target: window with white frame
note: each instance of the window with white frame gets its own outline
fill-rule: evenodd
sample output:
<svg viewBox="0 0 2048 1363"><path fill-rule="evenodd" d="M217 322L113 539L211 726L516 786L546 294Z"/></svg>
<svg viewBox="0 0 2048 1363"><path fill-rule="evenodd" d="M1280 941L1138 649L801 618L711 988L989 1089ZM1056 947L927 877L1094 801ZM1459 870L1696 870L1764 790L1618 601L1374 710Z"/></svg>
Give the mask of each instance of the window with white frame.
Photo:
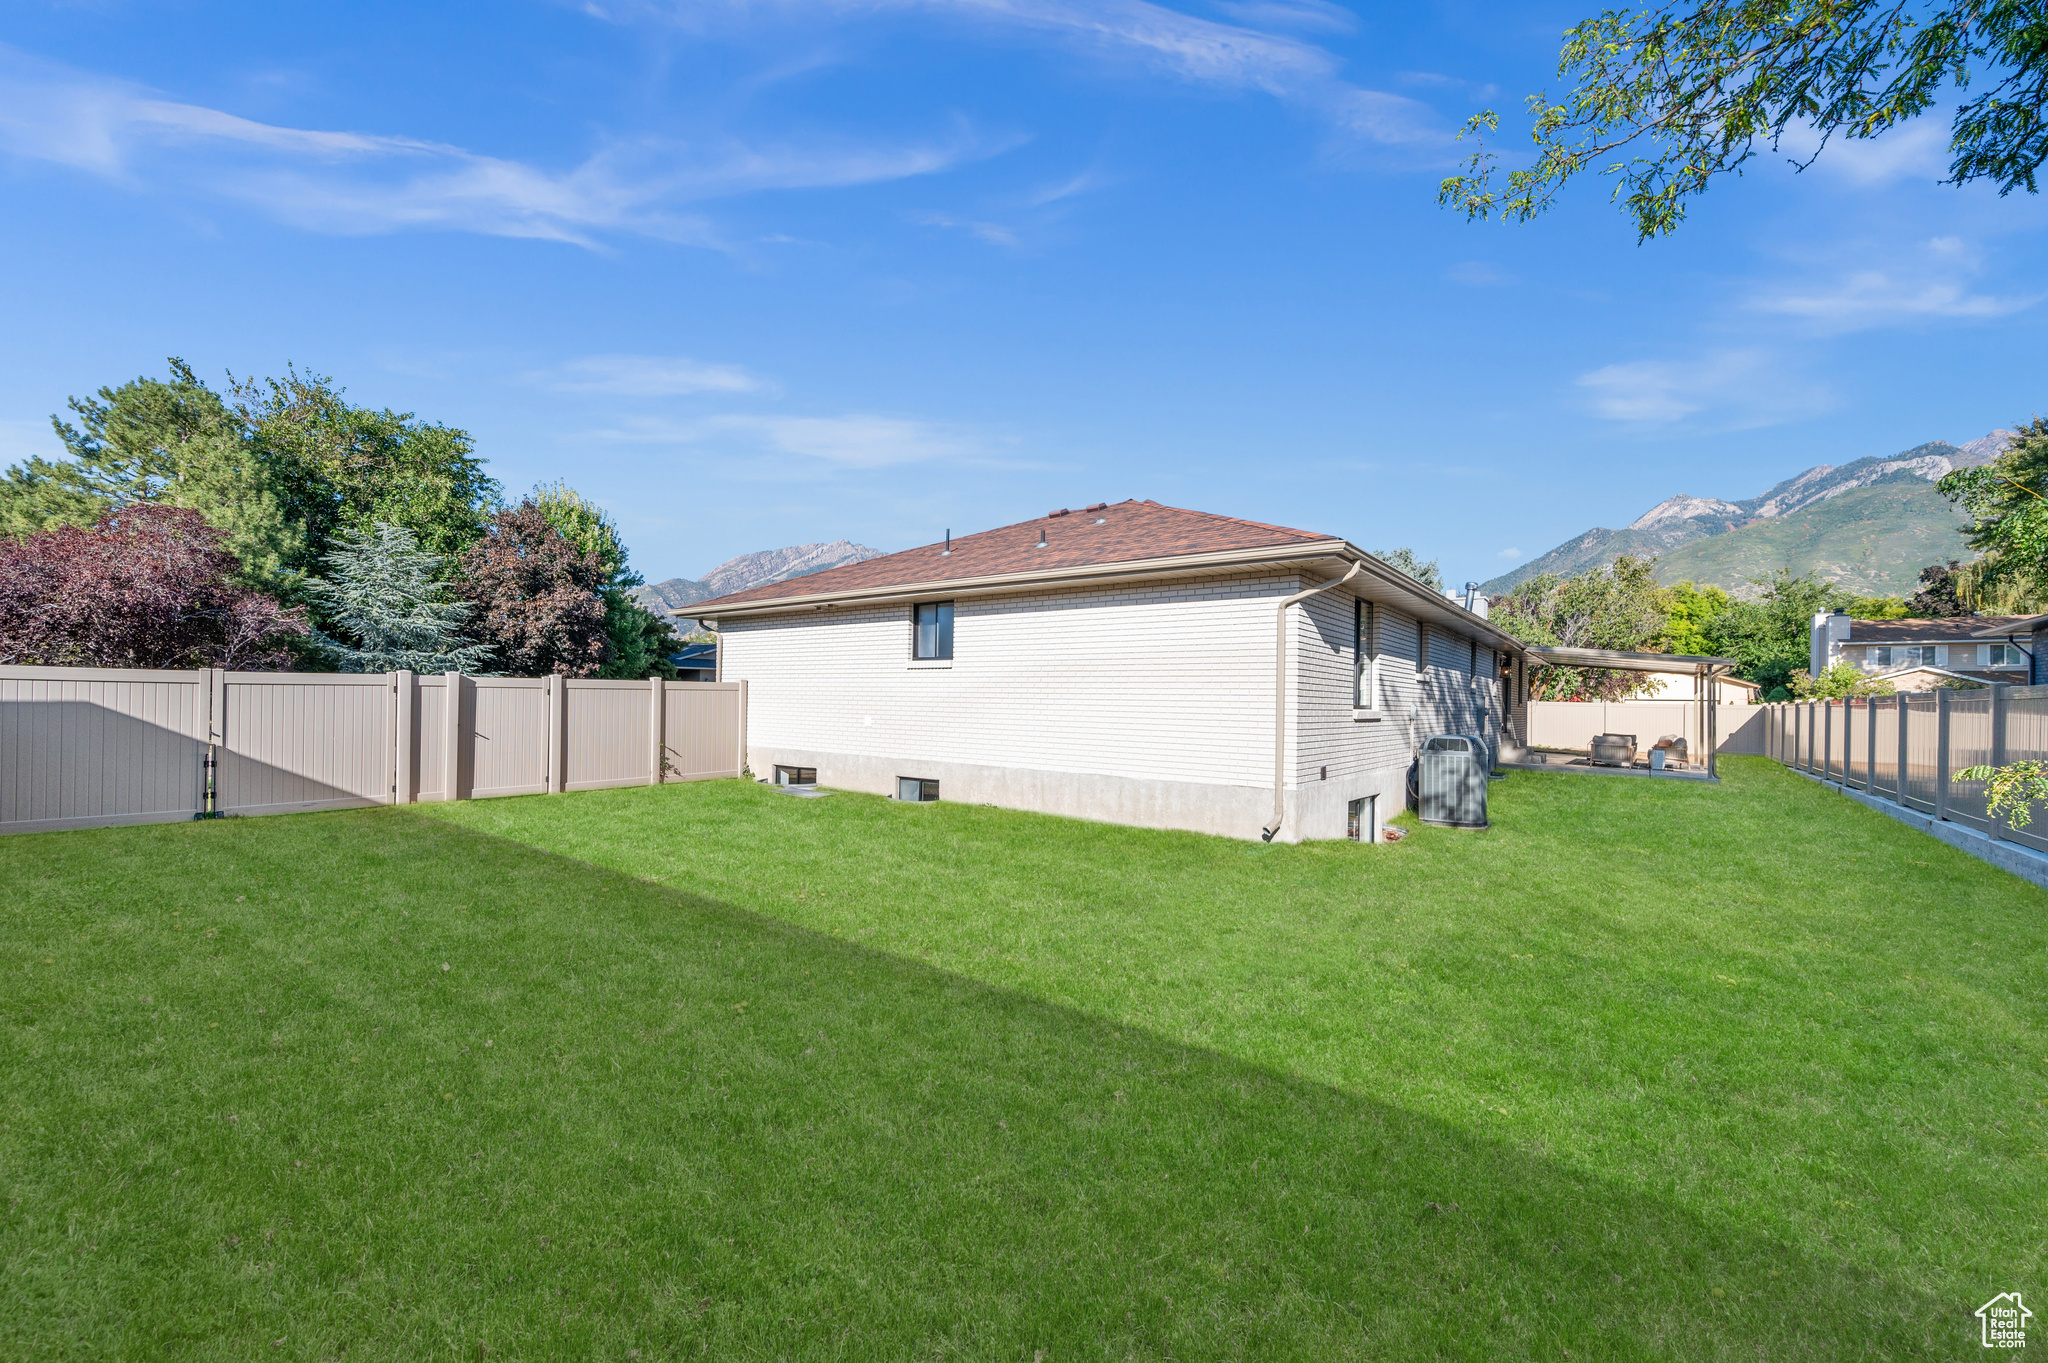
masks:
<svg viewBox="0 0 2048 1363"><path fill-rule="evenodd" d="M1430 664L1430 625L1426 622L1418 622L1418 643L1414 669L1419 676L1427 672Z"/></svg>
<svg viewBox="0 0 2048 1363"><path fill-rule="evenodd" d="M2007 643L1980 645L1981 664L1986 667L1997 668L2016 668L2026 666L2028 659L2022 649L2016 645Z"/></svg>
<svg viewBox="0 0 2048 1363"><path fill-rule="evenodd" d="M1875 646L1865 652L1872 665L1881 668L1929 666L1947 666L1947 647L1938 645Z"/></svg>
<svg viewBox="0 0 2048 1363"><path fill-rule="evenodd" d="M1354 707L1369 709L1377 708L1378 624L1375 603L1361 598L1354 600Z"/></svg>

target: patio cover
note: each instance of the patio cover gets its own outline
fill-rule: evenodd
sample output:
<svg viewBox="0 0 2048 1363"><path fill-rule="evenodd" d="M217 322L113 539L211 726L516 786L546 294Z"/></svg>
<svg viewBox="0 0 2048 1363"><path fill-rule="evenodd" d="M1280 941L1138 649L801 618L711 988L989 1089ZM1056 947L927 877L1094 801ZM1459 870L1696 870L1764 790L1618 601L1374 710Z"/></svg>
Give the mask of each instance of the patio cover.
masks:
<svg viewBox="0 0 2048 1363"><path fill-rule="evenodd" d="M1718 740L1716 708L1709 698L1712 679L1734 670L1738 663L1730 658L1578 648L1529 646L1525 649L1531 666L1564 666L1645 672L1677 673L1692 672L1698 680L1696 702L1700 707L1708 776L1715 775Z"/></svg>

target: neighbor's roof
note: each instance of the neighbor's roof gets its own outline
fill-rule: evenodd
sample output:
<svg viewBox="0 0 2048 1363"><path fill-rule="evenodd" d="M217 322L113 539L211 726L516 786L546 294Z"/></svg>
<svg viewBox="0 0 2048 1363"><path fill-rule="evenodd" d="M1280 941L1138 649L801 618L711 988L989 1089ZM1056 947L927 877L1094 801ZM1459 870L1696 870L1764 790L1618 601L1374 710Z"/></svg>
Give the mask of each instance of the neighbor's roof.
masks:
<svg viewBox="0 0 2048 1363"><path fill-rule="evenodd" d="M1562 665L1631 671L1682 674L1695 673L1703 666L1716 671L1735 668L1738 662L1731 658L1576 648L1529 646L1526 650L1533 662L1549 665Z"/></svg>
<svg viewBox="0 0 2048 1363"><path fill-rule="evenodd" d="M1991 633L2001 633L2022 623L2025 617L1959 616L1942 618L1911 618L1879 621L1875 620L1853 619L1848 644L1906 644L1928 642L1966 641Z"/></svg>
<svg viewBox="0 0 2048 1363"><path fill-rule="evenodd" d="M2008 634L2017 635L2029 633L2036 629L2048 627L2048 614L2026 617L1979 617L1984 621L1997 621L1988 628L1979 630L1974 637L2003 637Z"/></svg>
<svg viewBox="0 0 2048 1363"><path fill-rule="evenodd" d="M721 609L829 594L872 592L970 580L1269 548L1343 544L1339 537L1136 500L1109 505L1100 503L1078 510L1060 510L1040 518L952 539L949 545L936 543L749 589L678 608L692 616L716 616Z"/></svg>

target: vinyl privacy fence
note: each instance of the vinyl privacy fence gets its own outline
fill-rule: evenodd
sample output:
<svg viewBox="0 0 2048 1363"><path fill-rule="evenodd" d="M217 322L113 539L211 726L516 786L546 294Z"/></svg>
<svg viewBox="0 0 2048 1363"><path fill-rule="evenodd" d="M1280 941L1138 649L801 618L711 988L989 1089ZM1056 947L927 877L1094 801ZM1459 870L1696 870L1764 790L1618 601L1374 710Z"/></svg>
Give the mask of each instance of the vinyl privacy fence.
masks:
<svg viewBox="0 0 2048 1363"><path fill-rule="evenodd" d="M1785 765L1897 803L1927 815L1977 829L1994 838L2048 852L2048 807L2035 803L2030 824L2019 831L1987 816L1984 782L1956 780L1955 772L1980 765L1999 766L2018 761L2048 761L2048 686L1993 686L1971 690L1951 689L1847 700L1776 703L1766 707L1765 752Z"/></svg>
<svg viewBox="0 0 2048 1363"><path fill-rule="evenodd" d="M263 673L0 667L0 833L190 819L204 812L243 815L566 791L739 776L745 764L746 684L477 677L463 675Z"/></svg>

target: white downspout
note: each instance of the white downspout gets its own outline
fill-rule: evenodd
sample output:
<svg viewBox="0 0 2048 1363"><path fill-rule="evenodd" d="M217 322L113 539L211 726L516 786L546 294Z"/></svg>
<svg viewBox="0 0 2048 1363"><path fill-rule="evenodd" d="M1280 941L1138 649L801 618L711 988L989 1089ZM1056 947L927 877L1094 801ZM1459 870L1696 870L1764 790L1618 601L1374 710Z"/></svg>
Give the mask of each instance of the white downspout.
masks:
<svg viewBox="0 0 2048 1363"><path fill-rule="evenodd" d="M1363 570L1363 563L1354 563L1342 577L1287 597L1278 603L1276 613L1276 680L1274 778L1274 810L1271 822L1261 830L1263 840L1270 843L1284 821L1286 810L1284 791L1285 770L1287 656L1286 630L1289 607L1309 597L1346 584Z"/></svg>

